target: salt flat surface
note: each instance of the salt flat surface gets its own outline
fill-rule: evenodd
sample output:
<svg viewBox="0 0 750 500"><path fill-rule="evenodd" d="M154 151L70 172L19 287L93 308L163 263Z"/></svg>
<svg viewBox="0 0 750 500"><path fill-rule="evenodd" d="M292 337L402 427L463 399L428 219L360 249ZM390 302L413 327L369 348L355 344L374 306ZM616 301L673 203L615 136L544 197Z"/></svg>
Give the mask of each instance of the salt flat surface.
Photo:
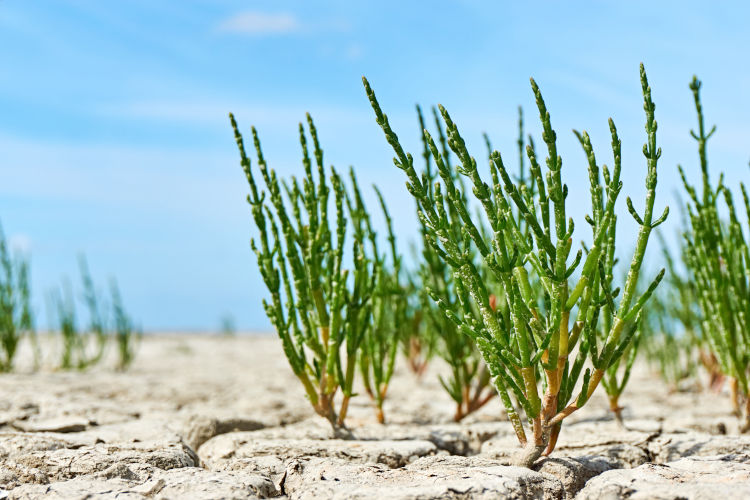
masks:
<svg viewBox="0 0 750 500"><path fill-rule="evenodd" d="M662 382L643 365L638 365L621 401L628 430L619 428L611 419L602 389L586 407L566 420L555 452L530 470L508 466L508 458L516 451L515 437L497 398L460 424L452 423L453 403L440 386L435 373L444 369L437 360L420 381L400 366L393 379L386 408L387 425L379 425L367 395L352 399L348 422L354 436L352 440L332 439L327 423L312 412L299 383L289 370L277 339L270 336L217 337L194 335L150 335L143 338L134 366L123 374L102 366L84 373L55 371L46 367L31 373L29 352L23 353L18 372L0 376L0 498L344 498L623 498L750 498L750 436L740 436L726 395L694 391L670 393ZM43 365L52 365L54 343L46 338Z"/></svg>

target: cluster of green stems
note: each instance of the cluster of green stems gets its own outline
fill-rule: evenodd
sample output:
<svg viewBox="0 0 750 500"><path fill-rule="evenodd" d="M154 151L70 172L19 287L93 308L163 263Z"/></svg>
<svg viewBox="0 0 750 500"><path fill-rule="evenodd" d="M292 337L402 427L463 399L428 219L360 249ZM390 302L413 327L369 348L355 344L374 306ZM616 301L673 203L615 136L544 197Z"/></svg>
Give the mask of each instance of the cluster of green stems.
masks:
<svg viewBox="0 0 750 500"><path fill-rule="evenodd" d="M86 260L82 255L79 260L83 289L82 298L89 315L89 324L84 332L79 331L77 324L76 304L70 282L66 280L61 290L52 290L49 295L48 310L50 322L56 321L62 343L59 362L56 367L63 370L75 369L84 370L99 363L103 359L107 345L112 339L116 342L118 355L117 368L124 371L131 363L135 354L137 334L132 320L125 310L116 282L112 280L110 284L111 296L111 314L107 309L91 277ZM40 368L42 355L39 340L36 333L34 313L31 302L30 273L30 260L27 255L12 252L0 227L0 373L14 370L14 362L22 339L27 338L31 345L35 369ZM111 315L112 321L111 328L108 320Z"/></svg>
<svg viewBox="0 0 750 500"><path fill-rule="evenodd" d="M7 372L13 370L13 363L20 341L25 334L34 335L34 327L30 301L30 291L29 262L26 256L12 253L3 232L0 227L0 372Z"/></svg>
<svg viewBox="0 0 750 500"><path fill-rule="evenodd" d="M690 133L697 143L700 163L702 193L698 191L688 180L683 168L678 166L689 200L686 207L689 223L684 235L682 252L695 293L700 312L699 320L703 337L710 347L719 370L729 378L733 407L736 414L742 418L741 430L750 431L750 394L748 390L748 372L750 368L750 278L750 246L733 201L732 192L724 185L722 173L716 187L712 186L708 169L707 142L716 130L715 126L706 132L700 96L701 81L694 77L690 85L698 118L698 130ZM750 203L745 185L740 183L746 220L750 222ZM722 218L722 209L727 213L728 219Z"/></svg>
<svg viewBox="0 0 750 500"><path fill-rule="evenodd" d="M628 209L640 227L626 282L617 305L618 292L611 290L614 245L615 203L621 188L620 140L610 119L614 161L613 171L602 166L603 185L586 133L579 135L589 158L592 212L586 219L592 227L592 243L584 258L582 248L570 261L575 223L566 217L567 186L562 182L562 164L546 105L535 82L531 82L543 127L543 138L548 150L545 176L532 147L526 150L536 189L532 191L512 180L498 151L490 153L491 184L485 183L453 120L443 106L439 108L446 128L448 145L459 161L452 169L429 132L424 134L441 181L430 185L416 172L412 155L404 151L367 80L363 80L377 121L396 154L393 162L408 176L407 188L419 205L418 215L429 237L425 240L451 269L455 283L460 283L467 293L455 293L462 305L459 314L446 302L452 298L433 293L434 299L461 332L475 340L523 449L515 462L528 467L544 452L553 451L562 421L586 403L595 389L632 343L641 310L663 276L660 272L640 297L636 297L636 287L651 230L665 220L668 210L658 219L653 216L657 173L656 166L661 152L656 145L656 123L650 89L642 66L641 79L646 115L647 142L643 149L647 165L645 211L639 215L628 198ZM484 220L478 222L455 180L454 169L471 183L473 196L484 212ZM485 265L501 288L495 294L479 270ZM451 230L450 213L456 213L462 222L459 235ZM576 398L572 398L587 358L593 366L585 369ZM524 409L527 427L516 410L512 398ZM517 217L519 213L529 231L524 233ZM503 306L491 307L491 296ZM606 335L597 334L600 320Z"/></svg>
<svg viewBox="0 0 750 500"><path fill-rule="evenodd" d="M390 216L380 193L376 191L387 223L390 254L379 252L377 237L352 169L349 189L334 167L326 170L316 128L311 118L307 116L307 133L301 123L299 133L304 171L301 183L295 176L283 181L267 166L256 129L251 129L258 167L266 189L259 188L234 116L230 115L243 169L250 188L248 200L259 236L251 241L262 277L271 295L271 301L263 301L266 313L280 337L284 352L295 375L301 382L314 411L330 422L335 435L345 437L350 435L345 423L350 400L355 394L355 374L359 371L366 391L373 399L379 421L385 421L383 405L393 371L403 324L407 313L401 276L401 258L397 251ZM309 153L307 134L312 140L312 159ZM334 214L328 213L332 194ZM351 247L345 248L348 234L352 240ZM340 403L335 402L340 391Z"/></svg>
<svg viewBox="0 0 750 500"><path fill-rule="evenodd" d="M439 376L440 384L455 403L456 407L453 419L458 422L485 406L496 394L490 382L489 372L473 340L462 333L455 323L447 317L431 296L436 294L444 298L443 306L458 314L462 310L460 295L465 297L468 292L459 279L455 280L450 267L430 242L432 236L429 229L421 219L420 229L423 246L417 272L421 311L426 326L422 333L423 344L431 346L433 352L447 364L450 370L446 377ZM427 188L427 196L434 200L435 192L432 187L439 174L433 164L430 145L421 108L417 105L417 110L423 147L424 168L421 173L422 182ZM444 161L452 173L452 179L461 197L467 199L466 187L461 177L451 166L452 158L438 109L433 107L434 124ZM448 231L460 238L462 222L458 212L451 210L447 212ZM490 276L486 269L481 269L484 275Z"/></svg>
<svg viewBox="0 0 750 500"><path fill-rule="evenodd" d="M69 279L64 280L61 288L50 291L48 307L52 312L50 318L56 320L62 343L60 354L59 368L63 370L86 370L102 362L110 344L115 343L117 357L116 370L127 370L134 358L140 333L124 307L118 285L114 279L110 280L110 287L109 301L102 295L93 280L85 257L81 254L79 262L82 290L81 297L88 314L88 321L84 329L79 328L77 308L72 285Z"/></svg>

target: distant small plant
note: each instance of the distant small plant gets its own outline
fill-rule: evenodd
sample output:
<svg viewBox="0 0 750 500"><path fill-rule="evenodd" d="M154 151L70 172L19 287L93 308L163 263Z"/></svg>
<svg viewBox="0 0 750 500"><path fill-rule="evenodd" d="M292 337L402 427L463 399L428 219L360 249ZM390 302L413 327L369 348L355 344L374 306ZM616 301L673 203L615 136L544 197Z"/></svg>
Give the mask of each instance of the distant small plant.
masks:
<svg viewBox="0 0 750 500"><path fill-rule="evenodd" d="M346 216L347 193L342 179L333 167L326 173L316 128L309 114L307 120L317 171L316 177L308 151L307 139L303 124L299 126L304 174L301 183L293 177L282 185L274 170L268 169L255 128L251 128L259 170L267 190L258 189L234 115L229 116L240 154L241 164L250 188L248 200L259 235L250 241L262 276L272 300L263 302L266 313L281 340L284 352L294 373L304 386L307 396L316 412L328 420L336 436L348 436L345 421L350 399L354 394L354 377L359 353L371 322L373 294L377 285L378 264L373 258L374 250L365 230L354 230L350 265L346 266L344 256L347 231L350 226ZM335 213L329 218L329 200L332 190ZM334 400L339 389L343 396L338 410Z"/></svg>
<svg viewBox="0 0 750 500"><path fill-rule="evenodd" d="M1 227L0 228L0 372L7 372L12 370L19 343L26 333L33 335L34 328L30 302L29 261L25 256L11 253Z"/></svg>
<svg viewBox="0 0 750 500"><path fill-rule="evenodd" d="M656 371L667 385L669 392L676 392L681 390L680 384L694 376L696 372L696 366L693 355L695 345L687 335L675 330L674 318L670 316L663 297L654 295L643 310L641 322L642 348L648 364ZM659 289L667 289L671 287L665 286Z"/></svg>
<svg viewBox="0 0 750 500"><path fill-rule="evenodd" d="M76 308L72 290L72 286L69 280L64 280L62 288L53 290L50 295L50 304L56 316L58 326L62 342L62 349L59 368L63 370L79 369L83 369L87 367L87 360L85 354L85 346L81 338L76 319Z"/></svg>
<svg viewBox="0 0 750 500"><path fill-rule="evenodd" d="M64 279L61 288L50 291L48 306L58 326L62 342L62 349L59 368L65 370L85 370L102 362L109 340L116 342L118 356L116 369L124 370L131 364L134 357L137 340L139 335L124 308L116 281L112 279L110 283L110 300L108 304L96 288L84 256L79 256L79 265L83 291L81 298L88 311L88 325L82 331L78 324L76 302L70 280ZM107 313L108 305L111 310ZM109 318L112 319L111 328Z"/></svg>
<svg viewBox="0 0 750 500"><path fill-rule="evenodd" d="M107 342L106 322L105 313L105 305L103 300L97 290L91 277L86 258L82 253L79 257L79 267L83 289L83 293L82 297L88 311L89 318L88 329L88 334L94 338L95 350L93 355L86 355L86 342L82 340L79 349L81 349L78 368L82 369L88 366L96 364L100 362L104 354Z"/></svg>
<svg viewBox="0 0 750 500"><path fill-rule="evenodd" d="M665 286L660 286L644 309L641 326L645 355L649 364L657 370L672 392L680 390L680 383L696 375L699 359L710 375L710 386L715 386L718 380L722 379L723 375L713 367L718 366L715 356L708 350L701 329L695 287L684 269L680 269L661 235L657 232L662 248L662 254L666 265Z"/></svg>
<svg viewBox="0 0 750 500"><path fill-rule="evenodd" d="M126 311L123 305L119 288L115 279L110 279L110 291L112 307L113 327L113 334L117 349L117 369L123 371L127 369L132 363L135 357L137 347L137 343L141 335L136 328L132 319Z"/></svg>
<svg viewBox="0 0 750 500"><path fill-rule="evenodd" d="M375 231L373 231L369 215L363 201L353 170L349 170L354 200L347 199L355 234L364 232L370 240L376 269L375 287L372 294L371 304L370 324L365 324L361 349L359 355L359 365L365 390L375 404L376 417L379 423L385 423L385 415L383 407L394 370L401 338L410 327L408 291L401 282L401 269L402 257L398 252L390 214L380 191L374 187L382 211L386 222L388 249L383 255L379 254Z"/></svg>
<svg viewBox="0 0 750 500"><path fill-rule="evenodd" d="M533 194L511 179L499 152L493 151L490 158L491 185L486 184L448 112L440 106L450 148L460 160L455 169L472 182L472 193L484 212L484 222L471 215L471 209L455 181L455 174L429 133L425 132L433 160L444 184L429 185L415 170L413 157L405 152L366 79L362 79L377 120L396 155L394 163L408 175L407 189L418 201L420 218L428 233L427 241L452 271L454 281L467 291L455 293L462 308L458 314L451 305L456 297L435 295L441 309L464 334L475 340L523 449L513 462L529 468L542 453L553 451L563 420L584 405L610 369L623 355L635 336L640 312L663 276L663 270L637 299L636 288L650 232L667 217L653 218L659 151L656 146L656 122L650 88L642 65L641 76L648 141L643 149L647 162L645 211L639 215L628 200L628 208L641 229L619 304L608 279L607 240L614 235L615 203L621 187L620 139L610 119L614 159L613 171L603 168L604 186L595 161L589 161L592 213L586 220L592 226L593 242L584 259L582 248L569 263L574 225L566 216L567 186L562 183L562 164L546 105L535 82L531 81L543 127L543 138L548 150L547 173L544 177L532 147L526 150L537 188ZM492 293L479 270L486 265L502 288L502 294L495 295L496 310L490 304ZM611 328L602 342L597 333L599 316L611 321ZM524 410L532 435L527 438L526 429L512 401L512 395ZM463 223L458 235L452 230L449 212L455 212ZM593 366L585 370L577 397L570 402L587 358ZM521 213L531 236L524 236L514 214ZM482 224L490 228L483 237ZM539 290L533 290L531 283L539 283ZM579 278L570 283L577 269Z"/></svg>
<svg viewBox="0 0 750 500"><path fill-rule="evenodd" d="M702 193L698 192L688 181L684 170L678 165L679 171L690 200L687 206L690 224L684 236L684 248L685 261L696 289L696 294L701 313L702 330L715 355L722 372L729 377L734 410L743 420L740 428L744 431L750 431L750 394L748 390L748 371L750 367L750 264L750 249L745 231L750 221L750 203L745 185L740 184L747 219L745 223L741 223L735 208L731 191L723 184L723 173L719 178L718 184L714 189L710 180L706 148L708 139L714 134L716 127L706 132L700 96L701 83L695 76L690 85L698 118L698 131L691 131L692 137L697 141L702 179ZM720 214L723 208L729 217L725 220ZM741 401L745 399L743 412Z"/></svg>
<svg viewBox="0 0 750 500"><path fill-rule="evenodd" d="M236 323L233 315L227 313L222 315L219 322L219 332L224 336L231 337L236 334Z"/></svg>

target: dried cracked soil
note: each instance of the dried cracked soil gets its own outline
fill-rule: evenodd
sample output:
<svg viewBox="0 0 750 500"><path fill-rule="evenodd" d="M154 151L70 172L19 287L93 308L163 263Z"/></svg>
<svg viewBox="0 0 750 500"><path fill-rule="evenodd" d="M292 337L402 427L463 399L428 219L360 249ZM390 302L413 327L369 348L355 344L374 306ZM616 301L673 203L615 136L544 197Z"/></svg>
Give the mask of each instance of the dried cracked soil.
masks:
<svg viewBox="0 0 750 500"><path fill-rule="evenodd" d="M750 498L750 436L739 435L726 395L692 391L670 393L657 377L639 365L622 399L628 430L618 428L609 415L601 392L582 410L566 420L555 452L529 470L506 465L518 446L497 399L461 424L452 423L453 405L436 380L437 362L420 382L400 368L395 375L386 408L387 425L377 425L368 398L362 395L352 399L349 422L354 440L331 439L326 423L313 414L296 379L292 376L275 337L242 336L231 338L174 334L145 337L132 370L120 374L102 367L86 373L29 372L28 359L20 361L18 373L0 375L0 499L65 498L108 499L382 498L405 499L617 499L716 499Z"/></svg>

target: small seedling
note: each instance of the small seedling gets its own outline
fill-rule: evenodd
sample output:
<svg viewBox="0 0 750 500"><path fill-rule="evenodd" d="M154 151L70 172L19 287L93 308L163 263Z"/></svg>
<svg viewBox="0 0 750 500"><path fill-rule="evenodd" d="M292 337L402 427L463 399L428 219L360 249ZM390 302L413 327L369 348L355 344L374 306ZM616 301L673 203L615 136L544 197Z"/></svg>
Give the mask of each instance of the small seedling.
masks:
<svg viewBox="0 0 750 500"><path fill-rule="evenodd" d="M585 404L605 375L632 343L641 310L661 279L661 272L642 295L636 298L636 287L650 234L668 215L653 219L659 150L656 146L656 124L651 94L644 68L640 66L648 140L643 150L647 163L645 211L640 215L628 200L629 209L640 228L626 283L619 298L608 286L606 240L613 234L615 203L622 186L620 179L619 137L611 119L610 127L615 156L613 171L606 170L604 189L590 163L592 214L586 219L592 227L592 243L584 259L582 248L570 262L574 222L566 217L567 186L562 183L562 159L558 156L556 138L545 103L535 82L531 81L543 127L543 138L548 150L546 177L531 147L526 150L537 188L533 196L511 178L498 151L491 152L491 186L484 182L453 120L444 108L440 107L450 148L460 161L455 169L472 183L472 194L484 211L484 221L473 215L455 180L455 174L429 133L425 132L431 154L443 183L430 186L415 172L413 157L405 152L367 81L363 79L376 119L397 156L393 162L407 174L407 189L419 203L419 216L430 237L426 240L452 270L454 282L460 282L466 293L456 293L462 309L459 315L449 305L454 298L434 295L439 305L462 332L475 340L523 449L513 462L529 468L542 453L553 451L562 421ZM502 294L494 296L502 303L495 311L489 302L492 294L478 269L484 264L502 286ZM597 334L599 317L602 312L613 320L604 343ZM463 223L459 235L452 232L449 214L453 210ZM511 400L512 395L522 407L532 434L528 437L525 426ZM525 237L510 206L522 215L532 237ZM590 358L592 367L585 370L579 387L578 382L586 360ZM487 224L489 231L482 235L481 224ZM531 284L539 282L540 290L533 291ZM571 280L577 269L579 278Z"/></svg>
<svg viewBox="0 0 750 500"><path fill-rule="evenodd" d="M236 331L237 329L235 320L233 315L229 313L226 313L220 317L219 326L219 331L222 336L228 337L232 337L236 335Z"/></svg>

